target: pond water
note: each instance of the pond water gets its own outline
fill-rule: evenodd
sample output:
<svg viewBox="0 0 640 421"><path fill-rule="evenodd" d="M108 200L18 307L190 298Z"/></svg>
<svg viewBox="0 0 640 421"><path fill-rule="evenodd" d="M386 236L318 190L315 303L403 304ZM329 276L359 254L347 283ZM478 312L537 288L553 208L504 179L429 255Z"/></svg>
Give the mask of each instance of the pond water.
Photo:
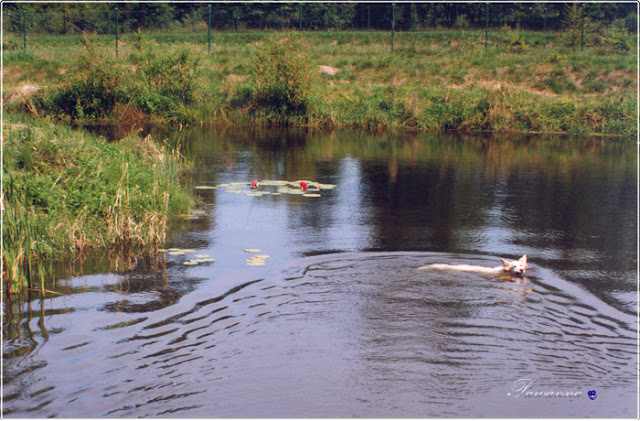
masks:
<svg viewBox="0 0 640 421"><path fill-rule="evenodd" d="M169 235L168 248L191 249L183 254L168 252L109 265L106 255L61 264L59 278L47 286L63 295L4 308L3 413L6 417L496 417L636 417L637 277L637 154L634 141L528 137L507 138L463 137L430 133L369 135L357 132L262 131L219 131L201 128L170 135L182 143L196 164L190 182L203 202L203 214L175 225ZM498 266L500 257L515 259L526 254L532 267L523 278L503 278L475 273L415 270L418 266L434 263ZM320 197L278 192L277 183L263 183L257 188L227 184L255 180L311 181L336 186L311 192ZM216 261L184 265L198 255L208 255Z"/></svg>

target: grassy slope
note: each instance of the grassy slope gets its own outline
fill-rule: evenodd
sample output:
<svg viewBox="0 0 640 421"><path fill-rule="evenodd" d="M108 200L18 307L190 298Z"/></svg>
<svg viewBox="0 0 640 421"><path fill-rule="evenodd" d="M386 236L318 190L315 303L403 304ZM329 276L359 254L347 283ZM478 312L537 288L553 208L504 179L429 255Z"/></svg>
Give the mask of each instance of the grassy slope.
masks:
<svg viewBox="0 0 640 421"><path fill-rule="evenodd" d="M489 48L485 50L483 32L433 32L397 33L392 54L389 34L384 32L323 32L302 34L306 61L313 72L311 106L306 116L295 122L317 126L342 127L475 130L631 134L636 132L636 51L617 51L601 40L581 51L579 46L567 47L560 33L528 33L519 35L510 30L490 33ZM250 100L253 87L251 78L252 56L270 33L245 32L241 33L214 33L211 55L207 54L206 35L150 35L159 50L171 52L186 45L201 58L198 76L197 104L171 118L184 121L205 121L244 124L268 123L269 116L252 113L255 109ZM83 48L79 36L45 38L32 37L28 53L5 52L5 90L9 92L29 83L37 83L51 86L63 82L75 66L67 57L80 57ZM134 39L134 35L122 35L118 61L126 65ZM334 76L316 73L317 65L331 65L341 70ZM114 44L112 38L101 37L101 50L113 54ZM282 39L293 35L284 33Z"/></svg>
<svg viewBox="0 0 640 421"><path fill-rule="evenodd" d="M43 259L83 251L87 249L109 247L127 251L134 251L163 243L169 216L188 211L191 204L191 197L180 189L178 175L182 165L177 155L157 145L149 138L142 141L133 135L116 143L108 143L103 139L56 124L36 119L5 116L3 135L3 233L5 276L8 281L21 279L24 272L31 272L29 256L35 257L34 264L42 264Z"/></svg>

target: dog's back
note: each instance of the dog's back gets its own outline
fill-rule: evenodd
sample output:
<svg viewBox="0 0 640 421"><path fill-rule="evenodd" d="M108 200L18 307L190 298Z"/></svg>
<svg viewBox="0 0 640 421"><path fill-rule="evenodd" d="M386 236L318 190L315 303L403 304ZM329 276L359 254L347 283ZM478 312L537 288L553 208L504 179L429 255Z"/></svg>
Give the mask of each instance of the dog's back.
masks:
<svg viewBox="0 0 640 421"><path fill-rule="evenodd" d="M436 270L457 271L470 272L487 274L498 275L504 273L504 267L496 267L494 268L478 266L470 265L460 265L438 264L430 264L432 265L423 266L416 269L419 270Z"/></svg>
<svg viewBox="0 0 640 421"><path fill-rule="evenodd" d="M433 264L416 268L419 270L439 270L458 271L479 273L495 275L509 274L512 275L523 276L527 267L527 256L525 255L518 260L514 261L508 261L504 259L500 259L502 266L493 268L480 266L460 264L462 265L437 264Z"/></svg>

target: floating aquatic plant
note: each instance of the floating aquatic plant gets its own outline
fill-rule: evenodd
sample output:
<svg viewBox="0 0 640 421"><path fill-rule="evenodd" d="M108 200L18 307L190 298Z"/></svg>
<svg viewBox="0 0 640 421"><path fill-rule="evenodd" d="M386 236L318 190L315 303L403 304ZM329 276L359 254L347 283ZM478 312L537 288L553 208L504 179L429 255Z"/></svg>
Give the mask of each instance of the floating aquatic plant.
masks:
<svg viewBox="0 0 640 421"><path fill-rule="evenodd" d="M188 265L188 266L200 264L201 263L213 262L216 260L213 258L199 258L197 259L193 259L183 262L184 265Z"/></svg>
<svg viewBox="0 0 640 421"><path fill-rule="evenodd" d="M207 254L195 254L193 259L187 260L183 262L184 265L191 266L199 264L204 263L214 262L216 260ZM167 252L169 255L180 256L186 255L188 253L193 253L197 250L193 249L188 249L171 248L167 249L158 249L159 252Z"/></svg>
<svg viewBox="0 0 640 421"><path fill-rule="evenodd" d="M266 260L271 256L267 255L256 255L251 258L252 259L246 260L248 266L263 266L266 264Z"/></svg>
<svg viewBox="0 0 640 421"><path fill-rule="evenodd" d="M271 256L267 255L255 255L250 259L246 260L246 261L247 266L263 266L266 264L266 260ZM263 250L257 249L246 249L243 251L250 253L258 253L262 251Z"/></svg>
<svg viewBox="0 0 640 421"><path fill-rule="evenodd" d="M287 180L253 180L250 182L233 182L220 184L216 186L202 185L194 187L201 190L223 189L226 193L239 194L243 194L249 197L259 197L267 195L280 195L284 194L297 195L301 195L305 197L320 197L320 193L309 193L312 192L319 192L322 190L329 190L338 187L333 184L327 184L306 180L287 181Z"/></svg>

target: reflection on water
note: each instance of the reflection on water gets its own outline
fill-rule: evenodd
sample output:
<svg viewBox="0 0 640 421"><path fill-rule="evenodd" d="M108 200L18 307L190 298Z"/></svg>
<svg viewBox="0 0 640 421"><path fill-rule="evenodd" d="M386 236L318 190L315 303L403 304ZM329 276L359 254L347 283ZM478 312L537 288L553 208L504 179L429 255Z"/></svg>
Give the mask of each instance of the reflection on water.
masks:
<svg viewBox="0 0 640 421"><path fill-rule="evenodd" d="M636 153L632 142L593 139L527 138L498 139L457 137L434 134L373 136L355 132L315 133L288 131L213 133L205 129L171 135L169 141L181 142L196 163L191 185L212 185L257 179L314 180L339 186L316 199L290 195L249 197L219 190L198 190L205 212L201 218L173 227L169 247L189 248L216 258L212 265L184 266L190 256L161 255L120 264L118 273L111 273L100 258L89 258L79 267L60 267L60 278L46 286L64 295L5 308L4 341L4 415L22 417L170 416L175 417L383 417L499 417L634 416L636 389ZM516 258L526 253L535 269L519 282L475 274L416 271L416 267L431 263L461 263L496 267L498 257ZM519 398L507 396L516 380L533 380L532 391L583 392L580 398ZM247 267L248 247L270 256L263 267ZM586 391L596 389L599 397L591 402Z"/></svg>

